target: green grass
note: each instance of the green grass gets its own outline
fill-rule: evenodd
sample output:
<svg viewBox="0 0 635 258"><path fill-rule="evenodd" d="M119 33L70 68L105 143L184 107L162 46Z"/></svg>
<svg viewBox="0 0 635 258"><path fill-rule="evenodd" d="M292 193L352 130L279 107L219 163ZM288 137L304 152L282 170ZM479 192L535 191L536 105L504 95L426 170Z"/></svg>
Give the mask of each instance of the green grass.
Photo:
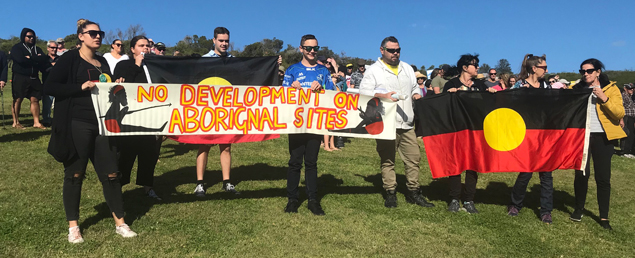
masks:
<svg viewBox="0 0 635 258"><path fill-rule="evenodd" d="M525 208L517 218L506 216L506 207L517 173L480 174L475 202L481 214L471 215L464 212L456 214L447 213L448 188L446 179L432 180L425 156L422 160L420 181L425 194L436 204L436 208L423 208L404 202L405 180L402 163L398 160L399 206L394 209L384 209L378 157L373 140L354 139L340 152L321 152L319 159L319 192L327 216L317 217L308 212L304 200L298 214L286 214L282 211L286 203L285 193L288 152L286 136L267 142L236 144L233 149L232 179L243 194L235 199L220 192L221 179L217 148L213 148L205 179L209 188L206 198L194 197L196 146L179 144L169 140L164 143L155 175L155 188L165 201L156 202L144 196L142 188L131 184L124 187L126 220L140 236L126 240L115 234L114 224L103 198L101 186L90 164L82 193L80 224L86 243L71 246L66 240L67 228L62 202L63 166L46 153L50 131L36 129L18 130L11 128L11 116L5 116L5 128L0 130L0 257L78 257L83 256L130 257L308 257L457 257L627 257L633 254L635 195L631 188L633 160L615 156L613 160L612 197L610 217L614 232L603 230L596 221L598 212L594 180L590 184L587 205L588 212L579 224L567 220L574 204L572 171L554 172L555 201L552 225L541 224L537 216L539 201L539 181L536 175L530 183ZM32 125L27 102L23 104L22 123L27 127ZM5 114L10 114L10 93L5 98Z"/></svg>

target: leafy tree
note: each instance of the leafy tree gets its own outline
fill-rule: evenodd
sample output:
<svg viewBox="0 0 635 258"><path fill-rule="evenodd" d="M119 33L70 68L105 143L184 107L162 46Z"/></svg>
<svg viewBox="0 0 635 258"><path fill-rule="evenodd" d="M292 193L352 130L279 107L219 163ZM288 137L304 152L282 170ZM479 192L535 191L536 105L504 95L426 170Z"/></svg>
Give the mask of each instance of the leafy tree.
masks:
<svg viewBox="0 0 635 258"><path fill-rule="evenodd" d="M490 72L488 71L492 68L486 63L484 63L479 67L478 72L479 73L483 73Z"/></svg>
<svg viewBox="0 0 635 258"><path fill-rule="evenodd" d="M507 59L500 59L495 69L496 69L498 73L504 74L507 73L511 74L512 72L511 66L510 65Z"/></svg>
<svg viewBox="0 0 635 258"><path fill-rule="evenodd" d="M432 65L428 67L427 70L431 70L435 68L435 67L436 66Z"/></svg>
<svg viewBox="0 0 635 258"><path fill-rule="evenodd" d="M422 73L426 71L427 70L425 65L422 65L419 69Z"/></svg>

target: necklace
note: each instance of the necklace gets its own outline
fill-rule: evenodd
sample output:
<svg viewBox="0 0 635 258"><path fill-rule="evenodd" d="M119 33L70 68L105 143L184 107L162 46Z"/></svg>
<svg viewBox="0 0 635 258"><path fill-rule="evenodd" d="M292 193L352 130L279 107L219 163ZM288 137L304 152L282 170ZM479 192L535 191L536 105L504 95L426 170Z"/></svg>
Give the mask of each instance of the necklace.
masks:
<svg viewBox="0 0 635 258"><path fill-rule="evenodd" d="M81 51L80 52L80 56L82 56L85 61L86 61L99 71L100 74L103 74L102 69L101 69L93 64L93 62L92 62L86 59L89 59L87 58L83 55Z"/></svg>

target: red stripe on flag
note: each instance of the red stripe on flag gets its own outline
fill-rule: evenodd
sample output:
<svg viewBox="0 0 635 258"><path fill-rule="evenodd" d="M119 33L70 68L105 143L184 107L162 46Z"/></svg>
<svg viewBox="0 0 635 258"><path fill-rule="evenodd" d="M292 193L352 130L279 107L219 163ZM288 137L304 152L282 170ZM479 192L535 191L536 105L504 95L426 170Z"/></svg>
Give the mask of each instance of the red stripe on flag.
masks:
<svg viewBox="0 0 635 258"><path fill-rule="evenodd" d="M427 156L433 178L445 177L460 174L466 170L472 170L483 173L496 172L533 172L552 171L558 169L580 169L582 162L585 129L569 128L565 130L527 130L524 140L516 149L509 151L496 151L487 144L482 130L465 130L457 132L423 137Z"/></svg>

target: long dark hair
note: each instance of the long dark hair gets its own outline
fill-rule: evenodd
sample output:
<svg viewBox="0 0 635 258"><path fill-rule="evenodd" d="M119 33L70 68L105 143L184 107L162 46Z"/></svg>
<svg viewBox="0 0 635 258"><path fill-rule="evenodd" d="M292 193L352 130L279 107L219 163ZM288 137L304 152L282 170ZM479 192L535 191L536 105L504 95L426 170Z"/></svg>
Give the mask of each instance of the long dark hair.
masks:
<svg viewBox="0 0 635 258"><path fill-rule="evenodd" d="M446 77L452 77L457 76L461 74L463 70L462 71L463 66L476 65L478 65L479 61L478 54L463 54L457 62L456 66L452 66L446 74L443 75Z"/></svg>
<svg viewBox="0 0 635 258"><path fill-rule="evenodd" d="M586 64L591 64L594 68L595 70L599 70L600 74L598 78L601 86L603 88L608 85L610 84L610 82L608 77L605 72L604 74L605 67L603 63L597 59L593 58L589 58L591 59L584 60L580 65L580 69ZM589 86L585 80L583 74L581 79L579 83L574 86L574 88L585 88Z"/></svg>
<svg viewBox="0 0 635 258"><path fill-rule="evenodd" d="M130 51L129 55L131 59L134 59L134 53L133 55L132 50L136 45L136 44L139 40L144 39L149 41L147 37L142 35L139 35L132 38L130 44Z"/></svg>
<svg viewBox="0 0 635 258"><path fill-rule="evenodd" d="M519 75L519 80L523 80L528 78L530 74L534 73L532 68L536 66L545 61L546 61L546 55L539 56L535 56L532 54L526 54L524 58L522 63L521 68Z"/></svg>

